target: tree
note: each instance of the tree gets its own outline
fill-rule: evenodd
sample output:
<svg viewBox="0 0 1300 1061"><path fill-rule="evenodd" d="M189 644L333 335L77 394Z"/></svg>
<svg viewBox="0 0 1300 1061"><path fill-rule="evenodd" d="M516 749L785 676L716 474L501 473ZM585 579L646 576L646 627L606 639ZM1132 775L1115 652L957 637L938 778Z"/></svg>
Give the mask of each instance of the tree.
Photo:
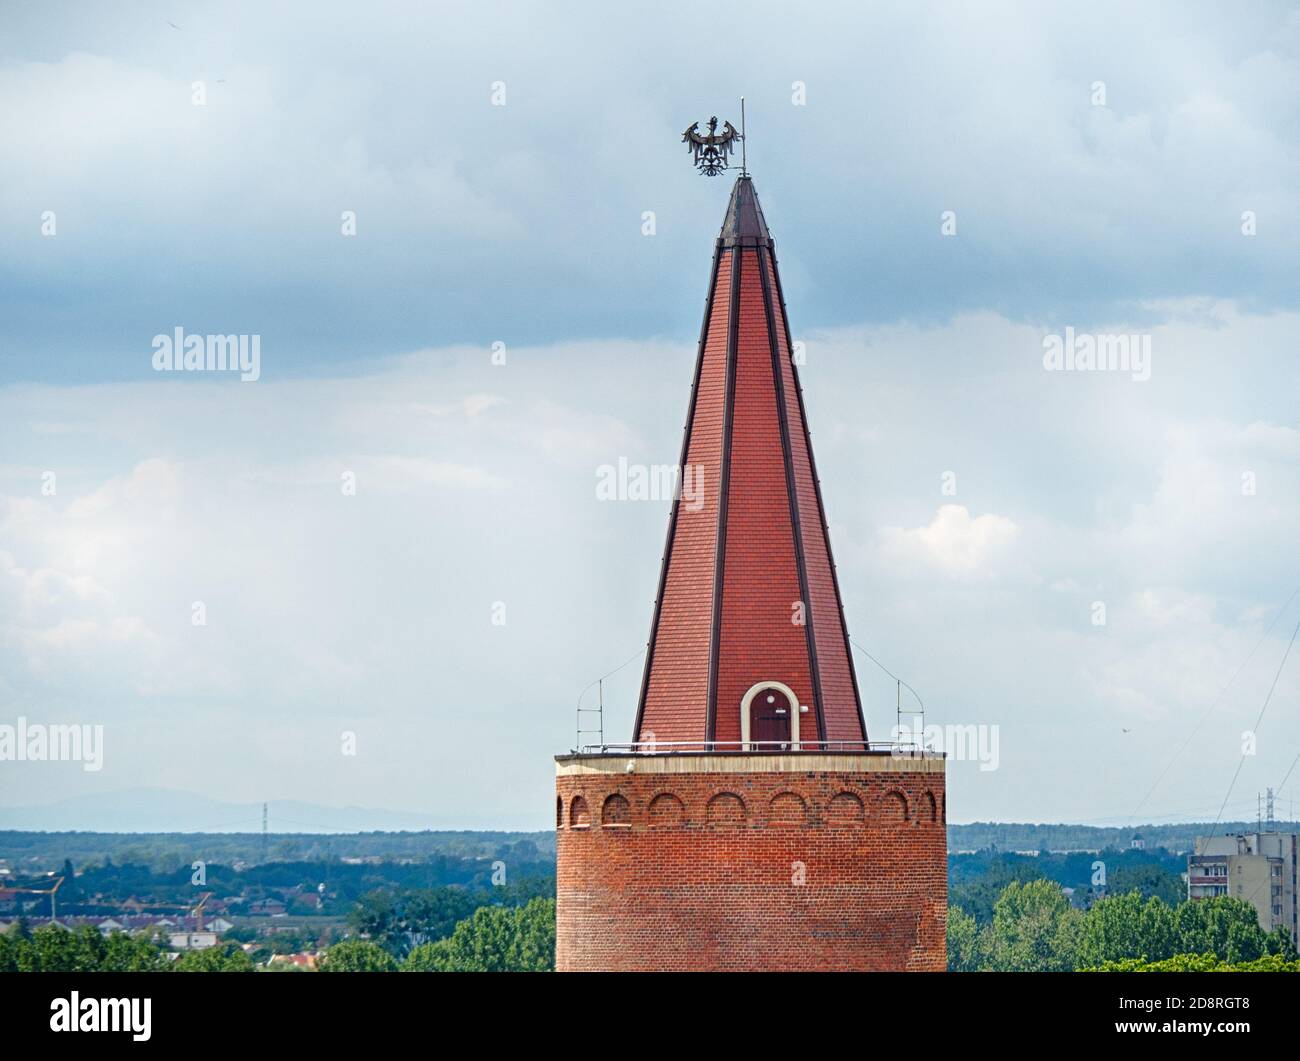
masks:
<svg viewBox="0 0 1300 1061"><path fill-rule="evenodd" d="M1082 916L1079 933L1077 961L1081 967L1098 966L1106 962L1127 959L1161 960L1170 956L1176 951L1176 913L1160 899L1153 897L1144 901L1137 890L1123 895L1115 895L1099 900Z"/></svg>
<svg viewBox="0 0 1300 1061"><path fill-rule="evenodd" d="M6 931L0 934L0 973L19 972L18 961L18 949L23 945L16 933Z"/></svg>
<svg viewBox="0 0 1300 1061"><path fill-rule="evenodd" d="M950 907L948 912L947 931L947 966L949 972L974 972L986 969L989 961L988 948L989 942L987 930L982 930L974 918L958 907Z"/></svg>
<svg viewBox="0 0 1300 1061"><path fill-rule="evenodd" d="M12 929L0 937L0 971L42 972L153 971L165 969L168 965L166 955L149 939L115 932L106 938L95 928L86 925L73 933L57 925L46 925L25 936Z"/></svg>
<svg viewBox="0 0 1300 1061"><path fill-rule="evenodd" d="M1038 880L1025 883L1013 882L1005 888L995 904L992 928L992 967L999 971L1066 971L1074 969L1078 912L1073 910L1059 885L1052 881Z"/></svg>
<svg viewBox="0 0 1300 1061"><path fill-rule="evenodd" d="M324 954L317 967L323 972L384 972L395 971L398 966L391 954L377 943L360 940L347 940L331 946Z"/></svg>
<svg viewBox="0 0 1300 1061"><path fill-rule="evenodd" d="M1174 952L1181 954L1213 954L1231 963L1250 961L1269 953L1285 953L1284 938L1267 933L1260 927L1255 909L1244 900L1228 896L1184 902L1176 912L1176 938Z"/></svg>
<svg viewBox="0 0 1300 1061"><path fill-rule="evenodd" d="M974 862L963 866L965 859L955 862L950 858L950 905L959 906L982 926L992 923L994 905L1006 886L1013 881L1024 883L1045 878L1042 859L1023 856L986 852L973 857ZM982 865L984 870L975 877L961 875L960 866L967 874Z"/></svg>
<svg viewBox="0 0 1300 1061"><path fill-rule="evenodd" d="M404 956L415 946L445 938L451 934L458 922L470 916L478 904L478 897L459 888L444 887L435 889L379 890L363 896L349 917L349 923L356 932L378 943L398 957Z"/></svg>
<svg viewBox="0 0 1300 1061"><path fill-rule="evenodd" d="M405 972L445 972L456 971L450 938L421 945L412 949L400 969Z"/></svg>
<svg viewBox="0 0 1300 1061"><path fill-rule="evenodd" d="M1143 863L1131 865L1117 865L1110 879L1110 892L1118 896L1136 890L1145 898L1158 897L1171 909L1186 900L1186 886L1178 877L1154 863Z"/></svg>
<svg viewBox="0 0 1300 1061"><path fill-rule="evenodd" d="M1283 927L1278 927L1267 938L1267 951L1269 955L1277 956L1286 961L1293 961L1300 960L1300 953L1288 930Z"/></svg>
<svg viewBox="0 0 1300 1061"><path fill-rule="evenodd" d="M1106 962L1098 968L1086 971L1117 972L1300 972L1300 961L1284 959L1281 955L1271 954L1253 960L1234 963L1223 961L1211 953L1201 954L1179 954L1160 961L1145 961L1141 959L1128 959Z"/></svg>
<svg viewBox="0 0 1300 1061"><path fill-rule="evenodd" d="M151 939L143 936L133 937L121 932L113 932L106 940L99 966L99 971L118 972L145 972L166 970L169 966L169 961L163 950Z"/></svg>
<svg viewBox="0 0 1300 1061"><path fill-rule="evenodd" d="M31 942L37 971L48 972L89 972L98 971L105 947L104 939L95 928L86 926L73 933L57 925L50 924L41 927L32 933Z"/></svg>
<svg viewBox="0 0 1300 1061"><path fill-rule="evenodd" d="M255 970L252 960L236 943L225 943L209 948L190 951L181 956L172 967L176 972L251 972Z"/></svg>
<svg viewBox="0 0 1300 1061"><path fill-rule="evenodd" d="M403 967L407 971L440 971L445 972L550 971L554 969L555 933L555 900L536 898L523 907L481 907L469 918L459 923L449 938L414 948Z"/></svg>
<svg viewBox="0 0 1300 1061"><path fill-rule="evenodd" d="M512 971L541 972L554 970L556 937L556 905L554 899L535 898L516 911L516 935L510 956Z"/></svg>

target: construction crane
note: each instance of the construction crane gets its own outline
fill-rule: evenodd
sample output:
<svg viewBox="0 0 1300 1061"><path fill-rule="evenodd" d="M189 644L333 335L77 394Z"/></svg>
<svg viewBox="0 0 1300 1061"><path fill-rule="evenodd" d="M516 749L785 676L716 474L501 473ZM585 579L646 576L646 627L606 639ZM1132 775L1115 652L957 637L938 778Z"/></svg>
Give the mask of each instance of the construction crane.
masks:
<svg viewBox="0 0 1300 1061"><path fill-rule="evenodd" d="M17 887L9 887L5 890L27 894L50 895L50 917L52 922L57 916L57 904L56 893L64 881L65 877L59 877L55 879L52 887L42 889Z"/></svg>
<svg viewBox="0 0 1300 1061"><path fill-rule="evenodd" d="M192 914L194 918L194 931L198 932L202 931L201 911L213 894L213 892L205 892L201 896L197 904L193 907Z"/></svg>

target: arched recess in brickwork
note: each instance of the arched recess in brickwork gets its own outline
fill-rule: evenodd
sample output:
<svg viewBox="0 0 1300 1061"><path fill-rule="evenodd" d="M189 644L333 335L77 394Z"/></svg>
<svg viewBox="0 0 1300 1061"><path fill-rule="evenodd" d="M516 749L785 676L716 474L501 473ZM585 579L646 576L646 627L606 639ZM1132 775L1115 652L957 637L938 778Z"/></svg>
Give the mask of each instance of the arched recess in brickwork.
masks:
<svg viewBox="0 0 1300 1061"><path fill-rule="evenodd" d="M729 792L723 792L711 797L706 808L706 819L711 825L726 826L736 826L743 825L747 819L745 804L739 795Z"/></svg>
<svg viewBox="0 0 1300 1061"><path fill-rule="evenodd" d="M801 826L806 823L807 811L804 799L796 793L788 791L779 793L772 798L769 805L768 820L771 825Z"/></svg>
<svg viewBox="0 0 1300 1061"><path fill-rule="evenodd" d="M909 807L905 796L900 790L889 790L882 796L880 815L881 821L899 823L909 821Z"/></svg>
<svg viewBox="0 0 1300 1061"><path fill-rule="evenodd" d="M865 817L865 810L863 802L857 794L847 791L842 791L834 796L827 805L826 814L826 819L829 824L836 825L844 825L862 822Z"/></svg>
<svg viewBox="0 0 1300 1061"><path fill-rule="evenodd" d="M631 808L628 800L619 793L609 795L604 802L602 810L602 826L609 828L631 828Z"/></svg>
<svg viewBox="0 0 1300 1061"><path fill-rule="evenodd" d="M648 809L648 823L651 828L666 828L679 826L683 824L685 819L685 808L681 800L672 793L660 793L651 800Z"/></svg>
<svg viewBox="0 0 1300 1061"><path fill-rule="evenodd" d="M938 810L935 798L933 793L926 792L923 797L921 805L921 814L924 821L931 823L937 822L938 818Z"/></svg>
<svg viewBox="0 0 1300 1061"><path fill-rule="evenodd" d="M559 828L563 826L563 798L557 795L556 802L556 827Z"/></svg>
<svg viewBox="0 0 1300 1061"><path fill-rule="evenodd" d="M588 804L583 796L579 795L571 800L569 818L571 827L577 829L584 829L589 827L591 822Z"/></svg>

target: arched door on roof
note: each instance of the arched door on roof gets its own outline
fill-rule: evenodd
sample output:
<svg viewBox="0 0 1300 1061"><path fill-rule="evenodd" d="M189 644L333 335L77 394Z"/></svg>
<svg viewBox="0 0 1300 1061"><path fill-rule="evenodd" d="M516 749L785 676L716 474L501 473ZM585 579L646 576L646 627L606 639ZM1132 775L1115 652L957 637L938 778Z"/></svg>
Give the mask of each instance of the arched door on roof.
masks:
<svg viewBox="0 0 1300 1061"><path fill-rule="evenodd" d="M786 694L778 689L769 687L760 691L752 700L749 707L751 713L750 724L750 739L756 751L786 751L790 749L792 734L791 721L794 708Z"/></svg>

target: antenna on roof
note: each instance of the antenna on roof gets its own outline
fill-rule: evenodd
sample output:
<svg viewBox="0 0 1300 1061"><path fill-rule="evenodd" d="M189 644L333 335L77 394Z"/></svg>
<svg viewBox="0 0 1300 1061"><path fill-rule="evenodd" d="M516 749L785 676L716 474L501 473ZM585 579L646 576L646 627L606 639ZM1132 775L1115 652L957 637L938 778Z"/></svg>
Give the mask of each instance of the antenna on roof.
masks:
<svg viewBox="0 0 1300 1061"><path fill-rule="evenodd" d="M747 157L745 137L745 99L742 95L740 99L741 111L741 132L740 136L742 153L742 164L741 177L748 177L747 166Z"/></svg>

